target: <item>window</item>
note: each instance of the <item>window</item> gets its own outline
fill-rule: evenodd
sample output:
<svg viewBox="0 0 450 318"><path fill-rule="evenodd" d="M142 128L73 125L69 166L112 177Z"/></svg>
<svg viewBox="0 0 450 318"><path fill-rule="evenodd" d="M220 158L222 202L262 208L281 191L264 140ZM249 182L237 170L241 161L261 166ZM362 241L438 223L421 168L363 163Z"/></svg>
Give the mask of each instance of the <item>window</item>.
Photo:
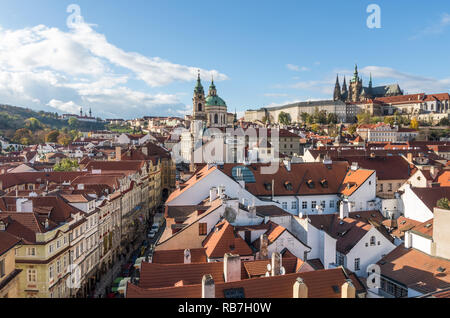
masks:
<svg viewBox="0 0 450 318"><path fill-rule="evenodd" d="M375 236L372 236L370 239L370 244L371 246L375 246L376 244L376 240Z"/></svg>
<svg viewBox="0 0 450 318"><path fill-rule="evenodd" d="M28 269L27 273L27 277L28 283L29 281L31 283L36 282L36 270L34 269Z"/></svg>
<svg viewBox="0 0 450 318"><path fill-rule="evenodd" d="M302 209L305 210L306 210L308 205L307 201L303 201L302 204Z"/></svg>
<svg viewBox="0 0 450 318"><path fill-rule="evenodd" d="M61 245L61 241L59 239L56 244L56 248L59 249Z"/></svg>
<svg viewBox="0 0 450 318"><path fill-rule="evenodd" d="M57 262L57 264L56 269L58 274L61 273L61 263L59 259Z"/></svg>
<svg viewBox="0 0 450 318"><path fill-rule="evenodd" d="M207 223L199 223L199 235L207 235Z"/></svg>
<svg viewBox="0 0 450 318"><path fill-rule="evenodd" d="M356 258L355 261L354 269L355 271L359 271L360 269L360 258Z"/></svg>
<svg viewBox="0 0 450 318"><path fill-rule="evenodd" d="M50 280L53 279L54 275L53 277L54 274L53 269L53 265L50 265L49 268L49 278Z"/></svg>
<svg viewBox="0 0 450 318"><path fill-rule="evenodd" d="M28 248L27 251L27 255L29 256L33 256L37 255L35 253L35 249L33 246L32 248Z"/></svg>
<svg viewBox="0 0 450 318"><path fill-rule="evenodd" d="M291 209L296 210L297 208L297 201L293 201L291 205Z"/></svg>
<svg viewBox="0 0 450 318"><path fill-rule="evenodd" d="M287 202L283 202L282 204L282 208L285 210L287 210L287 204L288 206Z"/></svg>
<svg viewBox="0 0 450 318"><path fill-rule="evenodd" d="M52 243L49 247L49 252L50 254L53 253L54 249L54 245Z"/></svg>
<svg viewBox="0 0 450 318"><path fill-rule="evenodd" d="M345 260L344 255L343 255L339 253L337 256L337 265L342 266L346 265L344 264Z"/></svg>
<svg viewBox="0 0 450 318"><path fill-rule="evenodd" d="M332 208L336 207L335 206L335 202L333 200L331 201L330 202L329 207Z"/></svg>
<svg viewBox="0 0 450 318"><path fill-rule="evenodd" d="M316 201L312 201L311 206L312 209L315 209L317 205L317 202Z"/></svg>
<svg viewBox="0 0 450 318"><path fill-rule="evenodd" d="M4 275L5 277L5 260L0 260L0 277L1 279Z"/></svg>

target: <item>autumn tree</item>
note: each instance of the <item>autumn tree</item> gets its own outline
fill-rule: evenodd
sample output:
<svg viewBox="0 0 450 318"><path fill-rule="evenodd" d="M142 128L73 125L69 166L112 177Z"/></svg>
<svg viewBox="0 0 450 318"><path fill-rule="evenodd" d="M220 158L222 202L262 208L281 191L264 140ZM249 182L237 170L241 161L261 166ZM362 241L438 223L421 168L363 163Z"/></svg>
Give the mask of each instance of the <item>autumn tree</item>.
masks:
<svg viewBox="0 0 450 318"><path fill-rule="evenodd" d="M415 118L413 118L410 123L410 128L417 130L419 127L419 123L417 119Z"/></svg>
<svg viewBox="0 0 450 318"><path fill-rule="evenodd" d="M50 143L54 143L58 142L58 138L60 134L58 130L54 130L50 132L45 136L45 141Z"/></svg>
<svg viewBox="0 0 450 318"><path fill-rule="evenodd" d="M61 172L65 172L76 171L79 167L78 161L75 159L65 158L60 161L60 162L55 164L53 168L54 171Z"/></svg>

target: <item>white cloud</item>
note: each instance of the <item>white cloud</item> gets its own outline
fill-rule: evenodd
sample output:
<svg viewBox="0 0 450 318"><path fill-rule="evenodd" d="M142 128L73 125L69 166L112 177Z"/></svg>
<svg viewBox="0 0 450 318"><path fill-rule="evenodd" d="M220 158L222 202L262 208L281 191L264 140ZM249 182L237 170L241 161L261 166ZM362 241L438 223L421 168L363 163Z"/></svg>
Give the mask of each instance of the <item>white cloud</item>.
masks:
<svg viewBox="0 0 450 318"><path fill-rule="evenodd" d="M267 93L263 95L266 97L287 97L288 95L289 94L279 93Z"/></svg>
<svg viewBox="0 0 450 318"><path fill-rule="evenodd" d="M81 23L67 32L43 25L15 30L7 30L0 28L0 96L0 102L37 109L65 112L77 112L80 106L86 108L91 107L96 116L109 117L134 117L155 114L165 114L171 111L175 114L186 111L187 106L180 102L179 98L183 93L147 93L130 88L130 80L144 81L149 87L149 91L176 82L190 82L196 79L198 68L173 63L158 57L149 57L133 52L128 52L109 43L104 35L96 32L91 24ZM227 80L227 76L215 70L207 70L201 69L202 75L208 77L213 76L216 81Z"/></svg>
<svg viewBox="0 0 450 318"><path fill-rule="evenodd" d="M309 68L303 66L301 67L297 65L289 64L288 65L287 63L286 68L292 71L301 72L305 71L309 71Z"/></svg>

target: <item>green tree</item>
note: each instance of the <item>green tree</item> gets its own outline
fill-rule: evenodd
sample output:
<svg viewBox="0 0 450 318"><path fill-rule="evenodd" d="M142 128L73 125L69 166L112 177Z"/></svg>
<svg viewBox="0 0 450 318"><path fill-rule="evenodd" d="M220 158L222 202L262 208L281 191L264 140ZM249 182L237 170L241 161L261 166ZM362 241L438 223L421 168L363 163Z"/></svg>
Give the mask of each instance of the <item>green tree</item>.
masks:
<svg viewBox="0 0 450 318"><path fill-rule="evenodd" d="M355 123L354 125L350 125L348 128L348 132L352 135L354 135L356 132L357 126Z"/></svg>
<svg viewBox="0 0 450 318"><path fill-rule="evenodd" d="M440 126L450 126L450 120L447 118L442 118L439 123Z"/></svg>
<svg viewBox="0 0 450 318"><path fill-rule="evenodd" d="M291 122L291 118L289 114L284 112L280 112L279 116L278 117L278 122L283 125L289 125Z"/></svg>
<svg viewBox="0 0 450 318"><path fill-rule="evenodd" d="M79 127L79 120L77 118L71 117L70 119L69 117L68 124L71 129L75 129Z"/></svg>
<svg viewBox="0 0 450 318"><path fill-rule="evenodd" d="M371 117L370 113L366 112L365 112L357 115L358 124L370 124L371 122Z"/></svg>
<svg viewBox="0 0 450 318"><path fill-rule="evenodd" d="M450 203L448 198L441 198L441 199L437 201L437 207L443 209L450 210Z"/></svg>
<svg viewBox="0 0 450 318"><path fill-rule="evenodd" d="M54 171L61 172L66 172L75 171L79 168L78 161L75 159L65 158L60 161L60 162L55 164L53 168Z"/></svg>
<svg viewBox="0 0 450 318"><path fill-rule="evenodd" d="M308 119L310 116L308 113L304 112L300 114L300 116L303 123L307 123Z"/></svg>
<svg viewBox="0 0 450 318"><path fill-rule="evenodd" d="M338 122L338 118L336 114L334 113L329 113L328 116L327 120L328 124L337 124Z"/></svg>
<svg viewBox="0 0 450 318"><path fill-rule="evenodd" d="M388 116L384 118L384 123L388 124L392 126L395 124L395 120L394 116Z"/></svg>

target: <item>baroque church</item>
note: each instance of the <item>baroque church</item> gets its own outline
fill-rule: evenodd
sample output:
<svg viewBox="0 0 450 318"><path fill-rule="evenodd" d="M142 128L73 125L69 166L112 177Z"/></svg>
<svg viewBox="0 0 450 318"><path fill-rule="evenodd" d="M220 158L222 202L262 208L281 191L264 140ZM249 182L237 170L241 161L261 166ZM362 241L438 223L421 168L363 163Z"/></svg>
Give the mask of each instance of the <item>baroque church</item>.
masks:
<svg viewBox="0 0 450 318"><path fill-rule="evenodd" d="M205 97L204 89L201 83L200 72L199 72L196 86L194 90L193 104L193 108L192 121L202 121L206 127L218 128L222 128L226 127L229 122L229 115L227 111L227 106L224 100L218 96L216 87L213 78L209 90L208 95L209 96Z"/></svg>
<svg viewBox="0 0 450 318"><path fill-rule="evenodd" d="M337 77L334 92L334 101L353 102L366 102L372 100L376 98L398 96L403 95L403 92L400 88L398 84L395 84L383 86L373 87L372 82L372 77L370 75L369 86L364 88L362 78L359 77L357 65L355 65L355 69L354 74L349 84L347 90L347 86L345 76L343 81L342 90L339 81L339 74Z"/></svg>

